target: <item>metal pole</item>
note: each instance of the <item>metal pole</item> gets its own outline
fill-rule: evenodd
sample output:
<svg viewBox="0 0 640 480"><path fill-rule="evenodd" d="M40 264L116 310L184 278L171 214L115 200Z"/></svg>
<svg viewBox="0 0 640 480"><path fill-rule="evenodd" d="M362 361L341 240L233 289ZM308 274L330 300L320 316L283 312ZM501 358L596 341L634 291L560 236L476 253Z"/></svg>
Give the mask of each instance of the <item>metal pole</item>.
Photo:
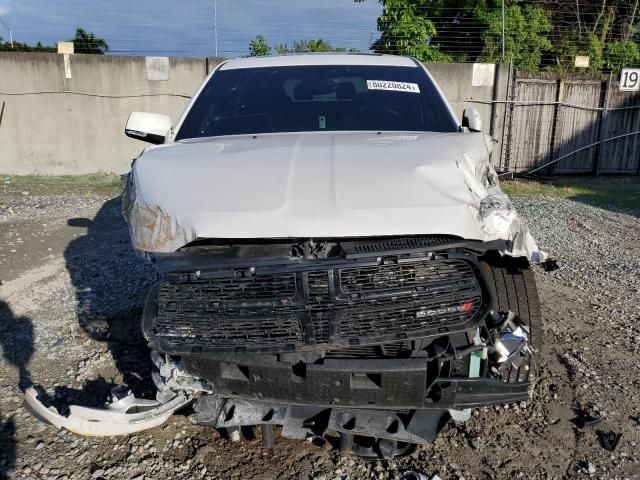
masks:
<svg viewBox="0 0 640 480"><path fill-rule="evenodd" d="M502 58L501 60L503 64L505 60L505 0L502 0L502 52Z"/></svg>
<svg viewBox="0 0 640 480"><path fill-rule="evenodd" d="M217 0L214 0L214 26L215 46L215 56L218 57L218 37L217 16Z"/></svg>
<svg viewBox="0 0 640 480"><path fill-rule="evenodd" d="M0 23L8 30L10 37L10 45L12 49L14 48L12 31L10 27L5 23L5 21L0 18Z"/></svg>
<svg viewBox="0 0 640 480"><path fill-rule="evenodd" d="M608 109L609 105L609 99L613 84L613 72L610 72L608 79L605 84L604 91L603 108L598 117L599 120L598 125L598 139L602 141L608 133L607 128L609 117ZM600 172L600 162L603 152L600 144L598 145L595 152L593 166L593 175L598 176Z"/></svg>

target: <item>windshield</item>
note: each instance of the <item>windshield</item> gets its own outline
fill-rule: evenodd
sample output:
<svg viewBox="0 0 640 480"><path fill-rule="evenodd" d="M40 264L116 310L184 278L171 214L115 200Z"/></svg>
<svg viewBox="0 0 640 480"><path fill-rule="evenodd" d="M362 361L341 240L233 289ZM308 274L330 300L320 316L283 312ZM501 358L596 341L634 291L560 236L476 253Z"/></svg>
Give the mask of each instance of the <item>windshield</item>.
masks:
<svg viewBox="0 0 640 480"><path fill-rule="evenodd" d="M213 75L192 106L176 136L176 140L212 136L285 132L341 131L425 131L448 132L457 131L457 125L434 85L422 68L413 67L365 66L289 66L219 70Z"/></svg>

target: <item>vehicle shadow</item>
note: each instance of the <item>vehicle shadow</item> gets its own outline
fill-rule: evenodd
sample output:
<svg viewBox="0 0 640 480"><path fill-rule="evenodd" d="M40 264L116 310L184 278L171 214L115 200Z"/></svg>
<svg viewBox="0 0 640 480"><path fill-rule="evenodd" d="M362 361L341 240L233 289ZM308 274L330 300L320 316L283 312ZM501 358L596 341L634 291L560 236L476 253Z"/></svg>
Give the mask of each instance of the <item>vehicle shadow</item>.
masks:
<svg viewBox="0 0 640 480"><path fill-rule="evenodd" d="M32 322L29 318L22 316L16 316L6 302L0 300L0 347L4 360L17 369L18 373L17 383L19 388L23 391L31 385L31 375L27 367L34 351L34 331ZM16 460L15 431L15 425L13 419L3 420L2 411L0 411L0 480L8 478L10 473L15 469Z"/></svg>
<svg viewBox="0 0 640 480"><path fill-rule="evenodd" d="M0 300L0 345L4 359L18 370L18 386L23 391L31 385L31 375L27 368L28 363L32 356L34 351L34 331L32 322L29 318L22 316L16 317L6 302Z"/></svg>
<svg viewBox="0 0 640 480"><path fill-rule="evenodd" d="M108 379L102 378L86 381L81 391L62 387L56 388L56 397L67 402L89 406L99 405L107 400L113 387L123 385L139 396L147 396L155 392L151 378L151 368L149 351L139 329L144 299L154 278L153 269L132 248L127 225L121 212L121 197L105 202L93 219L75 218L68 221L70 226L87 228L86 233L70 242L64 253L67 269L75 289L77 322L90 339L106 343L119 373L116 377Z"/></svg>

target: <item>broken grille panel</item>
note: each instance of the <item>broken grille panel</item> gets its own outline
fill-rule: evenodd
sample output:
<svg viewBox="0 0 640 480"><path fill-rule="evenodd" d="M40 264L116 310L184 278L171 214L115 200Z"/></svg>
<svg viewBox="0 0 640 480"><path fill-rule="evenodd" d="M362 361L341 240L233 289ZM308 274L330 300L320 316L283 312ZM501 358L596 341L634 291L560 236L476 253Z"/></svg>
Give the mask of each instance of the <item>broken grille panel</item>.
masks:
<svg viewBox="0 0 640 480"><path fill-rule="evenodd" d="M464 262L425 261L399 264L388 264L340 269L340 284L343 292L351 295L364 294L372 292L388 292L393 289L412 288L418 292L435 291L442 293L450 293L458 288L473 287L474 274L469 265Z"/></svg>
<svg viewBox="0 0 640 480"><path fill-rule="evenodd" d="M479 277L472 263L463 258L432 258L424 255L417 257L406 256L355 260L329 259L255 267L250 269L233 269L164 275L161 280L157 302L157 315L147 336L157 348L167 353L178 354L192 353L271 352L364 345L415 338L470 328L484 306Z"/></svg>

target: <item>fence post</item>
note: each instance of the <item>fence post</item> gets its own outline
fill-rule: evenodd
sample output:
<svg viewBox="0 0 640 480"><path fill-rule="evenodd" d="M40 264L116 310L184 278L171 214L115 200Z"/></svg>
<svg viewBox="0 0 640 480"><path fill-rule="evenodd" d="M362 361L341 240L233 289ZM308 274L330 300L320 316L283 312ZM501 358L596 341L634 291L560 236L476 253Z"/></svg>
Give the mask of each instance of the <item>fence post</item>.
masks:
<svg viewBox="0 0 640 480"><path fill-rule="evenodd" d="M511 61L509 65L507 81L507 90L505 96L505 107L503 111L503 135L500 155L501 161L500 160L502 171L509 172L511 167L511 139L514 113L513 112L516 94L517 83L516 72Z"/></svg>
<svg viewBox="0 0 640 480"><path fill-rule="evenodd" d="M604 97L601 102L603 110L601 112L599 116L598 129L598 133L597 137L599 142L602 142L607 134L607 126L609 114L608 115L609 100L612 83L612 73L610 73L608 78L604 85ZM600 143L596 147L596 151L594 157L593 174L598 177L599 174L601 161L600 160L604 144Z"/></svg>
<svg viewBox="0 0 640 480"><path fill-rule="evenodd" d="M551 156L550 161L559 156L559 149L556 145L558 127L558 123L560 119L560 112L561 104L564 99L565 82L563 78L559 78L557 86L556 99L556 104L554 110L552 122L551 145ZM552 163L547 170L547 175L551 176L557 163Z"/></svg>
<svg viewBox="0 0 640 480"><path fill-rule="evenodd" d="M497 142L491 156L491 162L494 167L498 169L502 168L502 153L504 146L504 131L505 127L504 116L504 112L507 106L502 100L508 100L509 71L506 65L501 63L496 65L496 69L494 77L494 86L492 96L490 134Z"/></svg>

